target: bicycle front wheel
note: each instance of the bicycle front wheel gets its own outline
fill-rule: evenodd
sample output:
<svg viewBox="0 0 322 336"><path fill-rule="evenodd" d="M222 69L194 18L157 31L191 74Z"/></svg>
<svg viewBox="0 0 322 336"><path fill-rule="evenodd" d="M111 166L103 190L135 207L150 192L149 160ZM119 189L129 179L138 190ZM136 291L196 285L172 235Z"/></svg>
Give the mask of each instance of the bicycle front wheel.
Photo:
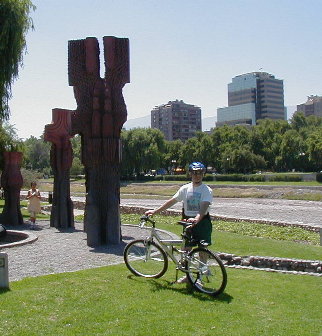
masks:
<svg viewBox="0 0 322 336"><path fill-rule="evenodd" d="M131 272L136 275L148 278L158 278L162 276L167 270L168 266L168 259L166 254L162 248L158 245L153 242L149 241L141 240L136 240L131 242L125 247L124 254L124 260L126 265Z"/></svg>
<svg viewBox="0 0 322 336"><path fill-rule="evenodd" d="M189 253L187 257L187 275L190 282L194 288L201 292L208 294L212 296L216 296L223 292L226 286L227 282L227 274L224 266L221 260L218 256L207 249L203 248L196 248Z"/></svg>

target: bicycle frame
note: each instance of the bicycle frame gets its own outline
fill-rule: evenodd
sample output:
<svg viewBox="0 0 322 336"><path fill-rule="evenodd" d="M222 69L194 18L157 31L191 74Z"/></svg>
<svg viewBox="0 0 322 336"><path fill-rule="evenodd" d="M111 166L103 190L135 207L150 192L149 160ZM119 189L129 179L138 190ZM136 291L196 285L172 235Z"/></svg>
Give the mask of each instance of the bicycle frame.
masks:
<svg viewBox="0 0 322 336"><path fill-rule="evenodd" d="M144 240L147 242L152 241L155 239L167 255L175 264L177 268L178 269L184 272L186 272L186 270L184 266L183 266L181 262L185 260L187 256L188 252L184 248L184 240L182 239L162 239L158 233L157 234L157 229L155 228L155 224L156 223L151 220L148 221L152 224L151 228L146 226L146 221L143 220L139 226L141 227L139 228L146 228L150 229L150 235ZM179 246L180 244L181 248L179 249L175 249L179 254L180 255L180 259L178 261L175 257L173 252L174 246Z"/></svg>
<svg viewBox="0 0 322 336"><path fill-rule="evenodd" d="M168 266L168 259L170 258L176 266L176 279L173 283L177 282L179 270L187 274L186 278L195 289L201 292L214 296L218 295L225 289L227 282L227 275L224 265L218 256L207 248L206 242L202 241L197 242L199 246L191 249L186 248L186 239L190 239L190 235L186 234L185 229L182 235L182 239L163 239L162 235L155 226L155 222L146 216L142 216L139 228L145 228L149 230L148 236L144 239L137 239L127 244L124 251L124 260L127 267L134 275L149 278L158 278L166 273ZM182 221L177 222L185 227L189 226L189 223ZM191 243L197 243L192 238ZM149 221L152 225L147 224Z"/></svg>

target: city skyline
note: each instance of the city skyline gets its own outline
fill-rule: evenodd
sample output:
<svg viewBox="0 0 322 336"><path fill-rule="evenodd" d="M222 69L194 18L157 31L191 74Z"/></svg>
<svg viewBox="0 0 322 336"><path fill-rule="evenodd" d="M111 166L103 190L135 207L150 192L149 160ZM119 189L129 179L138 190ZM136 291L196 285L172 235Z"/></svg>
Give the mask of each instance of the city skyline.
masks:
<svg viewBox="0 0 322 336"><path fill-rule="evenodd" d="M92 0L90 4L84 0L57 1L47 0L33 0L37 8L32 16L36 30L28 32L27 41L28 53L24 58L24 68L20 70L18 80L13 83L13 97L10 101L11 115L9 122L16 127L19 137L26 138L32 135L40 137L46 124L51 123L51 109L56 108L76 109L76 104L72 90L68 85L67 64L67 52L68 40L81 39L91 36L97 37L101 43L103 36L127 37L130 41L130 68L131 82L124 87L123 92L128 111L128 121L148 115L153 107L168 101L179 99L201 107L203 119L216 116L217 107L227 106L227 85L234 76L259 70L274 74L284 80L285 106L295 106L306 100L308 95L322 95L322 48L317 43L322 26L319 16L322 3L315 1L288 0L264 2L249 0L222 1L212 0L197 1L189 0L169 1L143 0L138 2L129 0L117 1Z"/></svg>

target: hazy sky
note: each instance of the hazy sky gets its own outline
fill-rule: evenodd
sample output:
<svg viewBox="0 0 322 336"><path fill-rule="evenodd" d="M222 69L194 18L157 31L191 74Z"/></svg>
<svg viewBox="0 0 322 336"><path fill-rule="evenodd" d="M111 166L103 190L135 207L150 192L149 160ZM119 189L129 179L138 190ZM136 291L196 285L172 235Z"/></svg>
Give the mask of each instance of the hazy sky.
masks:
<svg viewBox="0 0 322 336"><path fill-rule="evenodd" d="M128 120L148 115L154 106L166 103L170 100L181 99L187 103L201 106L203 118L216 115L217 108L227 106L227 85L234 76L253 71L266 71L284 80L285 106L292 106L305 102L308 95L315 94L322 95L322 47L321 43L322 19L322 0L97 0L32 0L38 8L32 14L35 30L28 33L27 41L28 53L24 59L24 68L20 70L20 76L13 86L13 97L10 102L11 112L10 124L14 124L21 139L32 135L39 137L43 132L45 124L51 123L51 109L56 108L76 109L72 88L68 86L67 65L67 54L68 40L81 39L92 36L102 41L103 36L127 37L130 41L130 60L131 82L125 86L123 91L128 111Z"/></svg>

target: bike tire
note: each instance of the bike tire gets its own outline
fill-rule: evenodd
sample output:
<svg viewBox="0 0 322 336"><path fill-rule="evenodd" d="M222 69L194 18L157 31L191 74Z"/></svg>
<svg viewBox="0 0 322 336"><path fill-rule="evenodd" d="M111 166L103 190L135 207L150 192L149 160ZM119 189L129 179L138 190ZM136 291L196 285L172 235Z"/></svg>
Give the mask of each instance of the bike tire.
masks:
<svg viewBox="0 0 322 336"><path fill-rule="evenodd" d="M226 287L227 281L227 274L224 266L220 258L214 253L205 248L195 248L188 254L187 259L187 263L186 267L188 280L196 290L200 292L205 293L212 296L216 296L222 293ZM203 255L200 258L200 252Z"/></svg>
<svg viewBox="0 0 322 336"><path fill-rule="evenodd" d="M158 278L162 276L167 271L168 265L168 258L166 254L162 248L158 245L152 241L140 240L134 240L128 244L125 248L124 253L124 260L127 267L133 274L137 276L141 276L147 278Z"/></svg>

